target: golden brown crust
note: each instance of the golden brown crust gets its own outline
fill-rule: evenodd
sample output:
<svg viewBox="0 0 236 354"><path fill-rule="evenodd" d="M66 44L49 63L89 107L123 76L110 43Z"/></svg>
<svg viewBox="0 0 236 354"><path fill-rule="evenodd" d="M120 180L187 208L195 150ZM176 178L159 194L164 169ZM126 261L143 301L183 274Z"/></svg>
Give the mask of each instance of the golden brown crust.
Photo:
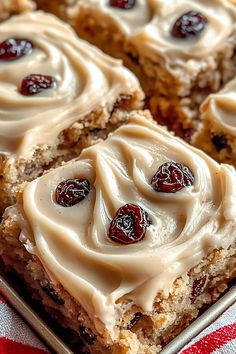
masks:
<svg viewBox="0 0 236 354"><path fill-rule="evenodd" d="M15 207L7 209L0 227L0 254L6 266L12 268L23 278L33 296L41 301L46 309L61 325L71 328L80 336L81 325L91 331L95 342L86 346L87 350L94 354L109 353L137 354L141 353L156 354L195 318L198 316L199 311L203 306L213 303L227 288L228 282L236 276L235 264L236 260L236 247L233 243L229 249L219 249L212 252L195 267L182 277L175 280L169 293L160 292L156 297L152 313L145 313L135 305L129 307L122 298L119 302L120 308L125 309L122 318L117 322L116 333L116 339L112 340L108 333L98 334L92 322L83 309L68 293L59 283L50 281L39 259L26 251L24 247L19 240L20 227Z"/></svg>
<svg viewBox="0 0 236 354"><path fill-rule="evenodd" d="M1 0L0 5L0 21L2 21L6 19L12 15L21 13L34 10L35 8L35 4L33 1L29 0Z"/></svg>

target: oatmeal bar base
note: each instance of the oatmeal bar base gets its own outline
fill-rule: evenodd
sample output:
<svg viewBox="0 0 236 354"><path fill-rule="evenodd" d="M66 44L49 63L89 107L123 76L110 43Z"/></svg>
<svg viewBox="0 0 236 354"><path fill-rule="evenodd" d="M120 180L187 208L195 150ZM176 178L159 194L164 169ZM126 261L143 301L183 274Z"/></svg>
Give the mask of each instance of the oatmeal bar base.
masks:
<svg viewBox="0 0 236 354"><path fill-rule="evenodd" d="M58 282L49 280L48 275L37 257L27 252L19 240L20 229L14 208L9 208L5 213L0 229L0 255L7 269L12 269L23 278L33 297L41 301L47 312L65 327L70 328L73 332L84 345L84 349L93 354L100 354L104 353L121 354L156 354L192 321L198 316L200 310L207 305L212 304L227 288L228 282L236 277L236 248L234 243L229 249L219 249L212 252L195 267L182 277L175 281L168 294L162 293L157 294L152 312L144 313L141 309L134 305L130 308L129 302L121 298L118 303L123 310L127 305L127 310L116 326L115 333L115 339L111 338L108 332L104 332L102 335L97 332L93 323L81 306ZM85 331L88 335L84 335Z"/></svg>

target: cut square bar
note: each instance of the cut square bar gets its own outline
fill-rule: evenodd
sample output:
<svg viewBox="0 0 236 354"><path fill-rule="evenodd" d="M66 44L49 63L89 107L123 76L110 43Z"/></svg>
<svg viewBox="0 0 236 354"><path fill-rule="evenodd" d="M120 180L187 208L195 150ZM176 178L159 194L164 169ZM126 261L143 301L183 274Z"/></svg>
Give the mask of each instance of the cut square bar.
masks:
<svg viewBox="0 0 236 354"><path fill-rule="evenodd" d="M198 315L200 309L207 304L212 304L227 288L228 282L236 276L236 189L235 185L236 173L232 166L220 165L198 149L188 145L151 121L146 112L133 112L127 119L128 123L119 128L104 141L83 150L79 158L47 173L35 180L22 186L18 196L18 203L5 211L0 228L0 253L6 267L13 269L24 279L33 296L41 301L46 309L62 326L69 327L83 344L86 353L156 354Z"/></svg>
<svg viewBox="0 0 236 354"><path fill-rule="evenodd" d="M0 56L0 78L1 82L0 95L1 110L0 115L0 212L15 201L15 194L19 183L31 180L42 174L45 170L77 156L83 147L95 143L125 121L127 111L142 108L143 93L137 80L133 74L123 67L121 62L109 57L93 46L78 38L72 29L66 24L52 15L41 12L33 12L28 14L13 17L0 25L1 36L4 40L4 48Z"/></svg>

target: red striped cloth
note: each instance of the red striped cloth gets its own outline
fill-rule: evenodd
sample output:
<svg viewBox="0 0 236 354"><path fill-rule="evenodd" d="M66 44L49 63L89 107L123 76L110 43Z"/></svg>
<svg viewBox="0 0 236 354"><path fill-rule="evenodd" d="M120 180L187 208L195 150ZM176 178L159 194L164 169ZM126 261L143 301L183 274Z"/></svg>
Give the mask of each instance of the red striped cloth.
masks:
<svg viewBox="0 0 236 354"><path fill-rule="evenodd" d="M194 339L184 348L178 354L236 354L236 304L230 308L219 318L199 335ZM48 351L31 330L7 304L0 296L0 354L48 354Z"/></svg>
<svg viewBox="0 0 236 354"><path fill-rule="evenodd" d="M236 303L225 312L213 323L195 338L182 350L181 350L179 354L236 354Z"/></svg>
<svg viewBox="0 0 236 354"><path fill-rule="evenodd" d="M21 319L15 312L5 301L1 296L0 299L0 354L44 354L48 353L47 349L35 335L31 330Z"/></svg>

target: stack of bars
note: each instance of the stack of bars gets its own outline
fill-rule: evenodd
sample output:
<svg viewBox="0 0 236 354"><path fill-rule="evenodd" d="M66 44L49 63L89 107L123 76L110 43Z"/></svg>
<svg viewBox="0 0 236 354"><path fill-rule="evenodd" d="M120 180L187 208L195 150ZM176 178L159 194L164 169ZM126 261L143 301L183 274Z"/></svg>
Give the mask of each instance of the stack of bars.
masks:
<svg viewBox="0 0 236 354"><path fill-rule="evenodd" d="M16 2L6 1L4 20L14 12L19 13L0 24L0 255L6 271L13 270L22 278L33 297L41 302L48 313L62 326L72 331L80 353L103 354L156 354L196 317L201 309L217 300L236 276L236 172L233 166L219 163L202 151L206 151L216 159L235 165L232 152L234 147L233 119L236 99L234 93L236 69L235 47L236 25L236 8L232 1L208 0L204 1L170 0L99 0L22 1ZM158 124L148 110L143 110L145 102L156 118L181 136L188 136L198 149ZM33 10L37 4L41 9L55 13L73 26L76 32L67 24L51 14ZM104 54L100 49L124 60L128 69L123 66L121 61ZM146 94L146 100L137 78L129 69L137 75ZM99 49L86 41L97 44Z"/></svg>

